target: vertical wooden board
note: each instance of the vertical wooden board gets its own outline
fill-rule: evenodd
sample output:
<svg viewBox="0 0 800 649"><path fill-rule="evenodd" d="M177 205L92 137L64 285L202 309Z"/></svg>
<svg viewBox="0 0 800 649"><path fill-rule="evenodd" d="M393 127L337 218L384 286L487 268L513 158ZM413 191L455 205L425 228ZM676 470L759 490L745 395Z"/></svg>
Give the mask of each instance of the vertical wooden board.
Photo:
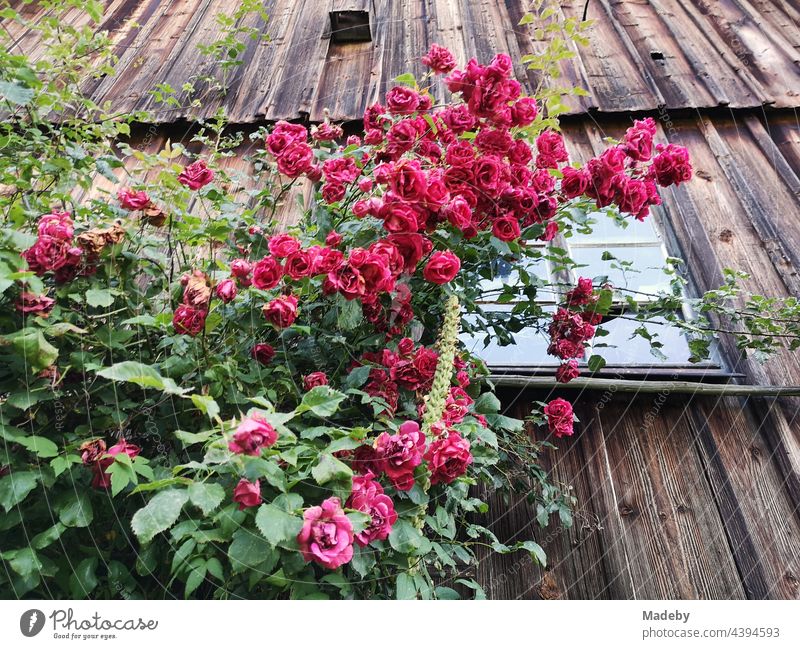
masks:
<svg viewBox="0 0 800 649"><path fill-rule="evenodd" d="M795 69L796 52L792 43L781 33L774 29L744 0L719 0L715 2L702 2L705 14L713 27L722 35L726 35L729 41L735 40L735 49L742 53L738 58L747 68L749 72L761 85L763 89L762 95L764 102L778 106L796 106L795 92L791 89L796 87L796 75ZM790 78L795 77L794 85Z"/></svg>
<svg viewBox="0 0 800 649"><path fill-rule="evenodd" d="M701 70L694 69L679 41L673 37L668 24L676 21L677 15L660 15L651 4L616 0L611 0L610 4L615 20L627 34L637 56L637 62L653 80L664 99L665 105L669 108L692 108L697 106L714 105L720 102L704 83Z"/></svg>
<svg viewBox="0 0 800 649"><path fill-rule="evenodd" d="M712 410L707 402L690 413L700 444L701 454L714 491L719 500L725 524L731 536L731 542L747 595L753 598L800 598L800 524L797 507L791 501L785 487L785 482L772 459L772 452L764 443L760 430L761 424L738 399L725 399L725 404Z"/></svg>
<svg viewBox="0 0 800 649"><path fill-rule="evenodd" d="M623 536L637 598L650 599L677 598L704 598L721 599L742 597L744 593L739 582L723 525L696 449L692 442L691 428L683 418L683 413L695 407L695 401L662 394L640 395L625 403L619 398L602 413L601 421L610 464L609 469L617 498L617 507L622 518Z"/></svg>
<svg viewBox="0 0 800 649"><path fill-rule="evenodd" d="M282 119L310 112L315 89L320 77L325 60L329 40L328 35L330 28L327 4L323 2L307 3L301 11L294 7L293 22L289 25L282 44L276 54L275 74L266 81L273 90L271 96L259 107L257 114L264 114L266 119L271 120Z"/></svg>
<svg viewBox="0 0 800 649"><path fill-rule="evenodd" d="M489 495L491 528L504 543L532 538L542 545L548 557L547 569L543 571L526 556L516 555L503 556L484 551L478 571L478 580L488 588L490 597L509 598L563 599L629 599L635 596L623 545L615 541L622 536L612 486L607 469L608 463L602 434L593 414L594 406L579 402L577 406L582 422L575 437L561 440L553 440L558 448L542 457L543 465L551 471L553 481L573 485L578 501L572 528L566 528L556 517L552 517L550 526L542 530L535 521L535 512L522 495L515 496L507 504L499 494ZM501 393L504 404L512 404L513 416L521 418L528 414L531 402L547 396L527 391L519 394ZM537 438L543 431L535 431Z"/></svg>

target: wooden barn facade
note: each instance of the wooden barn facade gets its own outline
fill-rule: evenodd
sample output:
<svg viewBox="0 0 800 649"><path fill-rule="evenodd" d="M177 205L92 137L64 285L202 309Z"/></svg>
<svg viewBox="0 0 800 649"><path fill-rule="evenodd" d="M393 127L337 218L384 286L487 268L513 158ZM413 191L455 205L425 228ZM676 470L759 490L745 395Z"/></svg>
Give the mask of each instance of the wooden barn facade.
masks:
<svg viewBox="0 0 800 649"><path fill-rule="evenodd" d="M692 370L680 362L638 365L621 359L595 375L602 380L559 389L577 404L578 431L546 459L557 480L573 485L578 502L573 528L539 530L525 501L506 503L496 497L492 527L502 541L537 536L551 562L545 572L514 555L486 557L475 576L492 598L800 598L800 398L757 393L723 394L719 386L800 386L800 354L787 351L762 363L741 356L730 337L720 336L716 363ZM650 115L659 123L659 138L689 147L697 174L690 183L663 191L663 205L657 216L661 249L685 260L692 292L719 287L726 267L749 273L746 287L756 295L800 296L800 5L793 0L564 0L556 4L565 17L589 14L589 43L562 64L563 82L587 89L587 96L572 99L562 126L574 159L591 157L607 136L620 136L635 117ZM496 52L508 52L516 62L543 47L534 37L535 24L517 25L529 7L523 0L367 0L354 2L275 0L265 2L269 21L250 13L243 19L270 37L249 42L226 94L201 91L202 108L156 105L149 91L162 82L179 89L186 80L213 71L196 46L217 38L216 13L236 10L231 0L110 0L102 28L111 32L119 59L118 74L98 81L91 91L98 100L110 100L117 111L152 110L157 120L134 134L141 146L154 149L185 136L189 123L224 108L234 127L248 129L280 119L319 122L327 109L335 121L354 121L404 72L422 72L419 57L433 41L449 47L463 63L472 56L486 61ZM513 358L494 364L509 414L523 417L532 402L558 393L548 372L522 349ZM531 89L540 81L518 62L516 76ZM24 31L13 35L20 47L35 47ZM35 2L23 9L31 19L39 10Z"/></svg>

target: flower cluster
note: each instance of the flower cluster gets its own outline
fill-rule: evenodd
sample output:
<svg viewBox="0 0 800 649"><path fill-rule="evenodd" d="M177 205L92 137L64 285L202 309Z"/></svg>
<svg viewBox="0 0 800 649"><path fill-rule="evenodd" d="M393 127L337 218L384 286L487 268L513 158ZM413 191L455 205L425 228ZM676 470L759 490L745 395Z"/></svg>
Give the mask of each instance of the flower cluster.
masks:
<svg viewBox="0 0 800 649"><path fill-rule="evenodd" d="M599 296L595 292L591 278L580 277L576 286L566 294L564 304L558 308L549 327L550 343L547 352L565 361L557 371L557 379L564 384L578 376L578 359L584 358L584 349L595 334L595 327L603 317L592 309Z"/></svg>

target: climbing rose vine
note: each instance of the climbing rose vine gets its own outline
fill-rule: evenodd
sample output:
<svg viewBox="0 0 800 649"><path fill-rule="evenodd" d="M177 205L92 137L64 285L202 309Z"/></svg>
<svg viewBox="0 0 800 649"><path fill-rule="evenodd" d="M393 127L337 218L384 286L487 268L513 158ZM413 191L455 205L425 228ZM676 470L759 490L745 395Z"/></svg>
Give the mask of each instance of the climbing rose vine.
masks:
<svg viewBox="0 0 800 649"><path fill-rule="evenodd" d="M422 60L431 70L421 81L407 78L366 110L360 136L327 121L312 128L282 121L254 136L252 189L242 202L239 184L225 171L224 123L197 137L205 151L190 162L179 144L152 154L121 146L124 156L107 162L126 182L77 203L70 190L52 194L45 214L24 212L3 235L2 264L9 269L2 326L4 455L0 460L3 535L25 523L30 547L3 546L12 571L0 579L4 592L81 595L123 589L140 597L173 590L188 597L452 597L459 594L443 582L458 572L460 592L481 591L469 574L479 544L497 552L525 551L545 561L535 538L504 545L478 521L487 508L481 489L515 489L520 470L542 525L555 513L568 522L569 492L548 483L537 459L547 440L573 435L573 407L561 397L542 405L529 426L501 414L482 362L463 351L459 331L492 330L508 337L502 319L481 309L482 283L498 258L520 267L546 253L529 242L550 240L571 227L572 211L615 207L624 219L644 219L660 201L657 189L690 180L691 168L685 148L654 143L654 120L637 120L624 136L582 167L571 162L564 141L535 98L523 96L507 54L459 69L451 52L435 44ZM561 360L558 381L570 382L611 302L611 287L584 277L560 290L556 311L546 313L533 299L546 280L528 277L521 290L526 299L518 316L549 334L549 353ZM280 231L271 219L278 207L295 193L301 198L296 225ZM428 83L438 74L452 96L442 103L432 97ZM69 558L57 549L56 539L82 549ZM53 502L36 498L45 489Z"/></svg>

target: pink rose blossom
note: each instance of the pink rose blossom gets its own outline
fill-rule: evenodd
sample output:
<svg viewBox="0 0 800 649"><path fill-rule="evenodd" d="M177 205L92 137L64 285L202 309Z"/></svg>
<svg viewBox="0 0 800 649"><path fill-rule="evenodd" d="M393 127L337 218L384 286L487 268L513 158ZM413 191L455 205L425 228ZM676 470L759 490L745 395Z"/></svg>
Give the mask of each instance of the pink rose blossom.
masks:
<svg viewBox="0 0 800 649"><path fill-rule="evenodd" d="M260 455L261 449L272 446L277 440L278 435L274 428L260 415L256 413L244 419L236 429L228 445L230 451L235 453L256 456Z"/></svg>
<svg viewBox="0 0 800 649"><path fill-rule="evenodd" d="M354 535L352 525L342 509L338 498L332 497L323 501L321 505L308 508L303 513L304 522L303 527L297 537L301 552L306 562L313 561L329 569L335 569L347 563L352 559Z"/></svg>

